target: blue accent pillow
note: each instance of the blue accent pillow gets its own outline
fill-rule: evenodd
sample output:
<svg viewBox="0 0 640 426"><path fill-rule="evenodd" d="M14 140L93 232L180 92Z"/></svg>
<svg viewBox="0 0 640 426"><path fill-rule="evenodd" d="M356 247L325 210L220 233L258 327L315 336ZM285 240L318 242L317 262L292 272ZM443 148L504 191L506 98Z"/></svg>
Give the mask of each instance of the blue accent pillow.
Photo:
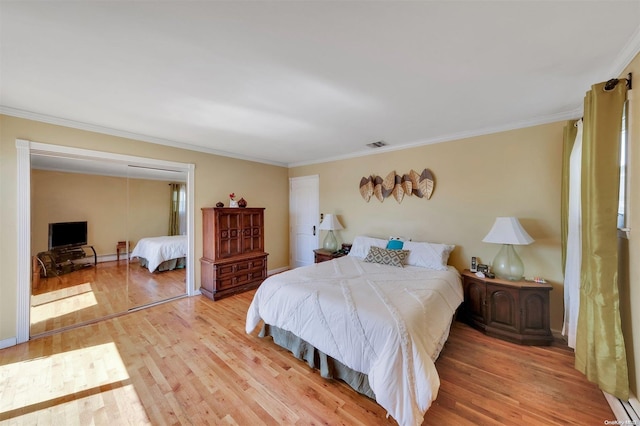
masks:
<svg viewBox="0 0 640 426"><path fill-rule="evenodd" d="M400 240L394 240L389 240L387 244L386 249L391 250L400 250L403 248L404 242Z"/></svg>

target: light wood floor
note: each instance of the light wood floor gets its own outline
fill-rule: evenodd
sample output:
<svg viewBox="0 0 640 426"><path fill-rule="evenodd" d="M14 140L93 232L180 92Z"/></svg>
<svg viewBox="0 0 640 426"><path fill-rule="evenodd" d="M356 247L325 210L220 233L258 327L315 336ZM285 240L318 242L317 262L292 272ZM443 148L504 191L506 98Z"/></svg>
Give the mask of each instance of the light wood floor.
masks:
<svg viewBox="0 0 640 426"><path fill-rule="evenodd" d="M41 338L0 351L0 423L6 424L117 425L123 424L184 425L214 424L237 425L283 424L372 425L396 424L376 402L356 393L343 383L324 379L271 341L244 333L245 316L253 291L214 302L201 296L180 299L108 320ZM424 425L601 425L614 418L602 394L573 368L573 353L565 347L524 347L487 337L461 323L454 323L450 338L436 363L442 383L438 397L426 415Z"/></svg>
<svg viewBox="0 0 640 426"><path fill-rule="evenodd" d="M65 274L38 279L32 286L30 335L35 336L122 313L134 308L177 297L186 294L186 273L185 269L151 273L145 268L141 267L137 261L127 262L122 260L106 262Z"/></svg>

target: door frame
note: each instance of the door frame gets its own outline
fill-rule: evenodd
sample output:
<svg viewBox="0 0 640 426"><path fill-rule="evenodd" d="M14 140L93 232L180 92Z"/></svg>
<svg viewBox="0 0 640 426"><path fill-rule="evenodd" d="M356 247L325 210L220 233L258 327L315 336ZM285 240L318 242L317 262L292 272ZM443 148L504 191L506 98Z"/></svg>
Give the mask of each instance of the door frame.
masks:
<svg viewBox="0 0 640 426"><path fill-rule="evenodd" d="M16 139L17 161L17 232L18 236L17 247L17 298L16 339L18 344L29 340L30 330L31 264L31 166L30 157L32 152L75 158L108 161L121 164L155 168L163 168L187 172L187 244L186 287L187 295L192 296L196 294L194 272L195 263L194 258L194 210L195 200L194 193L195 165L190 163L182 163L121 154L42 143L21 139Z"/></svg>

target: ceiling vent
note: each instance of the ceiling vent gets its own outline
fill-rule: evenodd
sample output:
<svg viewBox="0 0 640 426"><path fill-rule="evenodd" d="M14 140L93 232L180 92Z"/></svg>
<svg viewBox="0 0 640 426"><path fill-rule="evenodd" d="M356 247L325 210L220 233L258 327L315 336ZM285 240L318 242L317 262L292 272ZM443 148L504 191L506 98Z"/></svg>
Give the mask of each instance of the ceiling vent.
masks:
<svg viewBox="0 0 640 426"><path fill-rule="evenodd" d="M373 148L378 148L388 145L383 141L379 141L375 142L367 144L368 147Z"/></svg>

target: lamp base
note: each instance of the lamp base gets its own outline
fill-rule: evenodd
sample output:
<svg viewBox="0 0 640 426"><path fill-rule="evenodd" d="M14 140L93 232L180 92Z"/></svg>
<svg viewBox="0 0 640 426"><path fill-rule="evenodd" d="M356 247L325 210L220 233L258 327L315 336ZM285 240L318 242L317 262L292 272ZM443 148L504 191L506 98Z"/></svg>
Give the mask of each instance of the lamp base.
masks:
<svg viewBox="0 0 640 426"><path fill-rule="evenodd" d="M492 266L492 272L499 278L514 281L518 281L522 279L524 274L524 266L522 261L511 244L504 244L494 259Z"/></svg>
<svg viewBox="0 0 640 426"><path fill-rule="evenodd" d="M330 251L334 252L336 251L338 246L337 241L334 235L332 230L330 230L327 234L324 240L323 244L323 248Z"/></svg>

